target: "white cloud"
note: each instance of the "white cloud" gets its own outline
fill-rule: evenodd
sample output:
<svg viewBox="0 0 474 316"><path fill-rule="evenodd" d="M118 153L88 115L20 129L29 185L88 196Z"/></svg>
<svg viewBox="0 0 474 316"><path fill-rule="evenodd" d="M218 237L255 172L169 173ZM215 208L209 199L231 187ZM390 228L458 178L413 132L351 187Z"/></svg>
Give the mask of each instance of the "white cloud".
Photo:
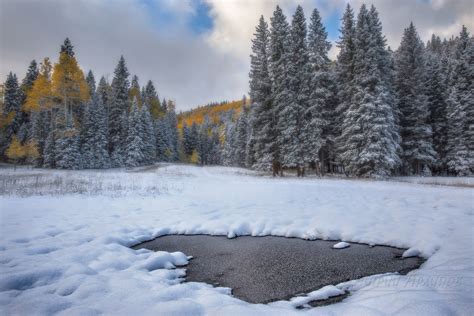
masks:
<svg viewBox="0 0 474 316"><path fill-rule="evenodd" d="M243 56L247 57L250 53L250 42L259 19L262 14L268 23L276 6L279 5L287 16L289 23L298 3L302 6L306 14L308 19L313 9L317 6L320 13L323 17L343 6L343 0L324 1L306 0L297 1L289 0L266 0L262 1L254 0L205 0L211 6L211 14L214 19L214 23L215 27L207 39L213 46L222 51L230 52L239 57Z"/></svg>

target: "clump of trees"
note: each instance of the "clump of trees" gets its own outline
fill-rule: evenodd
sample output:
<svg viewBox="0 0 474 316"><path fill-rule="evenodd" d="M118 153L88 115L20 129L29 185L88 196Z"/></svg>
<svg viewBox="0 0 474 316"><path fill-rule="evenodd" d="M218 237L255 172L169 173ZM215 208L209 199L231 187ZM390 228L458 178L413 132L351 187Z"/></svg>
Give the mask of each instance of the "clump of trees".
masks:
<svg viewBox="0 0 474 316"><path fill-rule="evenodd" d="M399 48L394 52L387 47L378 13L374 6L362 5L356 19L349 4L343 16L339 45L340 51L336 62L331 62L327 56L331 45L317 9L312 12L308 27L302 8L298 6L290 24L278 5L268 26L262 15L256 28L252 45L250 80L250 109L228 125L225 131L224 164L274 171L273 175L282 174L282 169L296 169L299 176L303 176L307 168L315 169L318 173L335 172L362 177L386 177L394 174L441 175L472 175L474 171L474 64L474 40L463 26L459 37L442 40L435 34L426 45L420 40L413 22L406 28Z"/></svg>
<svg viewBox="0 0 474 316"><path fill-rule="evenodd" d="M97 86L93 72L89 71L86 75L79 67L72 44L67 38L61 47L58 62L53 65L47 57L39 65L33 60L30 65L26 75L20 85L15 74L9 73L4 85L0 130L0 155L5 160L10 160L16 163L28 163L43 167L67 169L125 167L131 167L154 163L156 161L176 161L179 157L177 122L174 103L168 100L160 101L152 80L141 88L137 76L130 77L124 57L119 58L111 84L102 76Z"/></svg>

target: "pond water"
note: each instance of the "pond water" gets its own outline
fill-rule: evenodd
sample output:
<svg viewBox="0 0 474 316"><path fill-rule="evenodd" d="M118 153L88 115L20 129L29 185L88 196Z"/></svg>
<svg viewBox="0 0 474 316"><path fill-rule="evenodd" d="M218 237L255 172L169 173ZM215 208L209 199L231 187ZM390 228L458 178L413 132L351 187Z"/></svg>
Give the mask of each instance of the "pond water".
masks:
<svg viewBox="0 0 474 316"><path fill-rule="evenodd" d="M146 248L155 251L180 251L193 258L186 267L186 281L204 282L212 285L232 288L232 293L235 297L251 303L266 303L289 298L314 291L327 285L339 283L371 275L392 272L406 273L419 267L424 260L418 257L400 258L405 249L383 246L371 246L364 244L350 243L350 247L342 249L331 248L338 241L308 240L272 236L260 237L241 236L230 240L224 236L194 235L168 235L134 246L134 249ZM333 298L327 301L332 303L338 301Z"/></svg>

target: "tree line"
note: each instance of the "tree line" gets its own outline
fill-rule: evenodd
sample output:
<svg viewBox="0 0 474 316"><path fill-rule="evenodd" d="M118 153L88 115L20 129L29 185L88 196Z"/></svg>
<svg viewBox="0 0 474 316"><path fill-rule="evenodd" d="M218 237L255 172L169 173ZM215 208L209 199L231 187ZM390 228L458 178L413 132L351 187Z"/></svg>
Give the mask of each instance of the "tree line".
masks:
<svg viewBox="0 0 474 316"><path fill-rule="evenodd" d="M234 103L209 105L196 113L198 120L188 117L178 126L174 102L160 99L152 81L141 88L137 76L130 77L124 58L119 59L111 84L103 76L97 85L91 70L86 74L79 68L71 43L67 38L61 48L58 62L53 66L47 57L39 66L33 60L22 83L11 72L5 81L0 122L0 155L2 159L44 167L65 169L131 167L162 161L176 161L246 167L282 175L284 169L294 169L300 177L310 170L319 174L338 173L361 177L385 177L396 174L407 175L472 175L474 171L474 65L474 40L463 25L459 36L444 40L434 34L425 46L412 22L405 30L399 48L393 52L386 44L377 10L362 5L356 17L348 4L342 18L338 46L340 50L336 61L331 61L328 56L331 45L317 9L313 10L308 25L302 8L298 6L290 23L277 5L269 24L261 16L252 40L249 80L249 100L244 95L241 111L227 110L235 108Z"/></svg>
<svg viewBox="0 0 474 316"><path fill-rule="evenodd" d="M362 5L356 19L351 6L347 5L342 21L338 46L340 51L336 61L332 62L327 56L331 45L317 9L312 12L308 26L301 6L297 7L290 24L278 5L270 20L270 28L262 15L256 29L252 43L251 68L249 76L251 106L236 120L232 120L226 125L225 140L223 147L223 164L243 166L261 170L273 170L273 175L282 174L283 169L296 169L299 176L303 176L308 167L320 173L335 172L358 177L385 177L395 174L412 175L472 175L474 171L474 40L464 25L458 37L443 40L434 34L425 46L412 22L405 30L399 48L394 52L387 46L376 7Z"/></svg>

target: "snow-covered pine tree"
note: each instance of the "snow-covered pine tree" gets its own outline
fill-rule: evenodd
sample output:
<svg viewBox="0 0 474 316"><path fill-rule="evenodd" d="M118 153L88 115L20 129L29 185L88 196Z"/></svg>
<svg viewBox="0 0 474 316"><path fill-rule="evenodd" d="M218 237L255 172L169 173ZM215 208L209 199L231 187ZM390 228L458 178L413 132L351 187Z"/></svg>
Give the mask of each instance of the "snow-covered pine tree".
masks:
<svg viewBox="0 0 474 316"><path fill-rule="evenodd" d="M129 81L128 79L129 73L126 66L124 57L122 55L115 69L111 88L111 92L108 115L109 114L108 122L109 144L109 151L112 161L113 166L122 166L124 155L124 141L123 137L126 136L125 130L128 122L127 117L127 112L129 105L129 99L128 95L129 89Z"/></svg>
<svg viewBox="0 0 474 316"><path fill-rule="evenodd" d="M107 140L106 119L105 110L101 95L97 93L95 93L92 99L89 103L84 114L84 121L83 126L84 132L82 133L83 137L82 154L83 156L84 168L93 168L100 169L109 167L110 163L107 147Z"/></svg>
<svg viewBox="0 0 474 316"><path fill-rule="evenodd" d="M293 15L290 32L285 39L284 33L280 33L279 28L276 23L277 20L273 20L271 37L272 41L271 47L278 51L271 50L272 54L271 72L273 76L274 98L276 113L278 136L278 145L280 153L280 158L283 166L289 168L297 168L298 176L303 175L305 162L304 155L304 136L306 138L303 120L303 116L308 105L309 92L307 83L309 79L308 58L308 52L306 38L307 29L305 17L302 7L298 5L295 14ZM282 30L286 30L282 19ZM279 40L278 36L282 36ZM279 55L279 60L276 55Z"/></svg>
<svg viewBox="0 0 474 316"><path fill-rule="evenodd" d="M200 164L205 165L215 164L220 162L219 138L208 116L206 116L203 123L199 126L193 123L191 130L191 134L193 135L193 139L196 139L196 148L199 155L200 160ZM215 140L217 135L217 141Z"/></svg>
<svg viewBox="0 0 474 316"><path fill-rule="evenodd" d="M169 129L168 129L164 118L161 118L154 121L155 138L156 142L157 161L169 161L168 141L169 137Z"/></svg>
<svg viewBox="0 0 474 316"><path fill-rule="evenodd" d="M89 93L91 98L93 97L96 91L96 83L95 78L93 74L92 70L89 70L89 71L86 77L86 81L89 89Z"/></svg>
<svg viewBox="0 0 474 316"><path fill-rule="evenodd" d="M55 141L55 167L61 169L82 169L82 159L80 149L80 144L79 133L75 127L70 124L64 129L57 131L58 135Z"/></svg>
<svg viewBox="0 0 474 316"><path fill-rule="evenodd" d="M102 101L104 106L106 127L107 134L107 138L109 137L108 128L109 113L111 97L111 91L112 91L111 87L103 75L99 80L99 84L97 86L96 93L100 95Z"/></svg>
<svg viewBox="0 0 474 316"><path fill-rule="evenodd" d="M143 96L144 102L145 102L149 105L150 111L152 118L156 120L157 119L165 114L165 111L162 109L160 100L159 99L157 92L152 81L150 80L149 80L146 85L145 89L144 90L144 98Z"/></svg>
<svg viewBox="0 0 474 316"><path fill-rule="evenodd" d="M31 90L35 81L39 74L38 66L36 61L32 60L29 66L25 76L22 81L21 87L21 104L24 105L26 101L27 95ZM22 111L21 123L20 129L25 131L24 136L19 136L20 142L24 143L32 140L33 136L32 124L31 113L28 111Z"/></svg>
<svg viewBox="0 0 474 316"><path fill-rule="evenodd" d="M327 163L325 162L333 155L334 132L332 129L335 125L333 121L335 113L334 79L330 72L329 66L330 62L328 55L331 44L327 40L327 33L322 23L318 10L314 9L311 18L308 37L309 65L310 77L307 81L311 90L307 108L304 118L304 126L305 130L303 139L305 160L308 163L320 162L320 168L321 172L325 171Z"/></svg>
<svg viewBox="0 0 474 316"><path fill-rule="evenodd" d="M156 140L154 130L153 123L149 107L147 103L143 103L141 110L142 140L143 138L144 148L143 150L144 154L144 159L146 164L151 164L155 162L157 157L156 150Z"/></svg>
<svg viewBox="0 0 474 316"><path fill-rule="evenodd" d="M224 145L222 149L222 161L223 165L228 166L234 166L237 160L236 157L236 138L237 140L236 133L236 124L230 120L225 123L225 130Z"/></svg>
<svg viewBox="0 0 474 316"><path fill-rule="evenodd" d="M139 79L137 75L133 75L129 91L129 96L130 100L134 100L132 99L137 98L137 100L139 108L141 108L142 104L141 92L139 83Z"/></svg>
<svg viewBox="0 0 474 316"><path fill-rule="evenodd" d="M244 105L245 103L243 102L242 108L239 116L237 120L235 128L236 132L235 137L235 162L237 166L242 167L246 166L246 148L248 140L249 123L248 120L249 113L248 108Z"/></svg>
<svg viewBox="0 0 474 316"><path fill-rule="evenodd" d="M43 153L43 167L48 168L55 168L56 166L56 139L55 132L54 123L52 119L50 119L50 127L46 138L45 139Z"/></svg>
<svg viewBox="0 0 474 316"><path fill-rule="evenodd" d="M3 111L3 115L6 119L7 124L5 134L0 141L1 145L0 152L3 155L8 147L12 139L13 135L17 133L20 127L21 119L21 93L16 75L11 72L7 76L4 87Z"/></svg>
<svg viewBox="0 0 474 316"><path fill-rule="evenodd" d="M207 164L213 165L217 165L222 164L221 149L218 130L215 126L214 128L211 129L211 133L209 136L210 147L209 148L207 160Z"/></svg>
<svg viewBox="0 0 474 316"><path fill-rule="evenodd" d="M474 39L470 37L466 27L464 25L458 39L456 40L455 59L451 74L449 95L447 101L448 129L447 156L447 165L450 173L462 176L471 175L474 173Z"/></svg>
<svg viewBox="0 0 474 316"><path fill-rule="evenodd" d="M257 162L261 167L261 169L268 169L271 165L274 175L281 170L282 158L280 150L282 143L281 132L285 128L278 125L282 121L278 117L287 116L284 112L291 100L292 95L290 95L288 70L290 65L290 55L289 55L291 43L290 36L290 27L284 14L278 5L271 19L269 50L269 70L272 88L271 91L271 101L269 105L268 113L270 117L269 123L263 127L264 137L259 137L259 139L264 141L263 144L258 144L259 151L264 153L259 155ZM287 157L284 162L288 167L293 162ZM263 146L263 150L259 149Z"/></svg>
<svg viewBox="0 0 474 316"><path fill-rule="evenodd" d="M391 94L391 80L389 55L385 48L385 39L382 34L382 27L375 9L372 5L370 13L363 4L358 15L355 40L354 76L353 83L354 94L350 105L345 114L341 136L343 140L341 160L344 164L346 172L353 175L371 177L388 177L398 165L400 160L397 154L399 149L399 135L394 112L394 98Z"/></svg>
<svg viewBox="0 0 474 316"><path fill-rule="evenodd" d="M191 133L190 128L184 123L182 128L182 132L183 138L182 137L183 146L183 150L184 154L189 156L190 155L192 154L193 147Z"/></svg>
<svg viewBox="0 0 474 316"><path fill-rule="evenodd" d="M409 27L405 29L401 44L395 55L395 60L396 76L395 85L399 101L399 107L401 114L400 123L403 154L402 158L404 173L409 174L421 174L425 167L429 167L434 163L436 154L433 149L432 134L431 126L427 123L430 115L426 94L425 79L426 73L423 43L421 41L413 24L414 23L410 23Z"/></svg>
<svg viewBox="0 0 474 316"><path fill-rule="evenodd" d="M336 114L335 131L336 137L335 141L336 159L337 163L341 163L340 155L344 152L344 146L345 140L342 135L342 128L346 112L350 106L353 93L353 86L352 82L354 77L355 41L355 23L353 10L349 4L347 4L342 20L342 26L340 30L340 37L337 45L340 50L337 60L336 67L336 78L338 89L337 96L338 100L338 104L336 108Z"/></svg>
<svg viewBox="0 0 474 316"><path fill-rule="evenodd" d="M25 76L23 80L22 81L21 87L23 95L22 103L26 102L25 101L27 92L33 87L34 82L37 78L39 74L39 71L38 66L36 60L32 60L29 66Z"/></svg>
<svg viewBox="0 0 474 316"><path fill-rule="evenodd" d="M139 166L143 163L145 158L143 150L145 146L142 137L142 131L141 116L137 98L134 98L132 102L132 107L130 113L128 117L128 134L126 139L125 154L124 160L125 166L130 167L134 167Z"/></svg>
<svg viewBox="0 0 474 316"><path fill-rule="evenodd" d="M64 42L61 46L60 53L66 53L68 56L73 57L74 57L75 54L73 50L73 46L70 41L69 38L66 38Z"/></svg>
<svg viewBox="0 0 474 316"><path fill-rule="evenodd" d="M274 136L275 123L273 117L271 94L271 82L269 74L268 65L269 33L268 26L262 15L252 40L252 49L250 70L249 77L251 108L251 131L249 140L247 146L247 166L259 169L267 169L271 168L272 158L271 146L267 145L274 145L276 140Z"/></svg>
<svg viewBox="0 0 474 316"><path fill-rule="evenodd" d="M430 115L429 122L431 126L433 134L433 148L436 152L437 158L432 167L433 171L437 174L445 175L447 170L446 163L447 128L447 117L446 108L447 88L442 63L441 40L437 37L433 35L432 39L427 43L426 61L425 90L430 111Z"/></svg>

